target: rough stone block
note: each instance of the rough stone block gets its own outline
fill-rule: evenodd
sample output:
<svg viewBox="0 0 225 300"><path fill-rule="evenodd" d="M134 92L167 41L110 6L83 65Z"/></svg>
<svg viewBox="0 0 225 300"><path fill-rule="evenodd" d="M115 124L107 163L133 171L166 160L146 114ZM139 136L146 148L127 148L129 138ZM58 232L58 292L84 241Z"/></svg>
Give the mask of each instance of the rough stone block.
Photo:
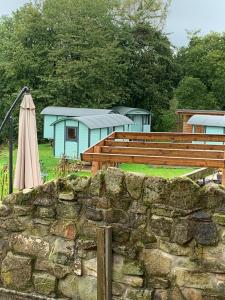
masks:
<svg viewBox="0 0 225 300"><path fill-rule="evenodd" d="M143 264L139 263L141 262L135 261L126 261L123 266L122 269L123 274L127 275L142 276L144 273L144 268Z"/></svg>
<svg viewBox="0 0 225 300"><path fill-rule="evenodd" d="M143 199L144 203L146 206L150 206L155 203L164 203L166 199L168 196L168 192L167 188L168 184L167 180L164 179L159 177L149 177L144 181L143 188L144 189L143 194Z"/></svg>
<svg viewBox="0 0 225 300"><path fill-rule="evenodd" d="M97 277L97 259L95 256L95 258L88 260L83 260L83 274L85 275Z"/></svg>
<svg viewBox="0 0 225 300"><path fill-rule="evenodd" d="M118 197L123 190L124 186L124 174L120 169L116 168L108 168L108 169L105 173L105 181L106 193L113 197L113 198Z"/></svg>
<svg viewBox="0 0 225 300"><path fill-rule="evenodd" d="M34 273L33 276L34 288L37 293L48 296L54 294L56 286L56 278L53 276L49 274L45 273Z"/></svg>
<svg viewBox="0 0 225 300"><path fill-rule="evenodd" d="M97 250L97 241L93 239L89 239L81 238L76 240L76 250L80 249L85 250Z"/></svg>
<svg viewBox="0 0 225 300"><path fill-rule="evenodd" d="M149 278L147 282L147 286L152 289L166 289L170 286L170 282L169 279L152 276L152 277Z"/></svg>
<svg viewBox="0 0 225 300"><path fill-rule="evenodd" d="M174 243L169 242L161 240L159 242L159 249L163 251L172 255L181 256L191 256L192 254L192 247L188 245L189 246L185 246Z"/></svg>
<svg viewBox="0 0 225 300"><path fill-rule="evenodd" d="M76 228L74 222L65 220L57 220L59 221L55 221L51 227L50 232L51 234L62 237L66 238L70 240L74 240L76 236L77 233Z"/></svg>
<svg viewBox="0 0 225 300"><path fill-rule="evenodd" d="M13 208L13 214L16 216L24 216L31 215L32 213L33 207L31 206L19 205L15 205Z"/></svg>
<svg viewBox="0 0 225 300"><path fill-rule="evenodd" d="M14 234L11 239L11 243L12 249L16 252L29 255L34 257L38 257L47 258L50 252L50 246L48 242L39 237L28 236L21 234Z"/></svg>
<svg viewBox="0 0 225 300"><path fill-rule="evenodd" d="M202 291L197 289L189 288L186 288L182 289L182 294L185 299L198 300L203 300L202 293Z"/></svg>
<svg viewBox="0 0 225 300"><path fill-rule="evenodd" d="M93 196L100 196L103 188L104 180L104 175L103 171L99 171L92 179L91 177L91 183L89 187L89 193Z"/></svg>
<svg viewBox="0 0 225 300"><path fill-rule="evenodd" d="M194 222L193 227L193 235L195 239L198 244L208 246L212 245L216 245L218 241L218 237L217 228L215 224L211 222Z"/></svg>
<svg viewBox="0 0 225 300"><path fill-rule="evenodd" d="M73 202L63 201L64 202L60 202L56 205L56 209L58 218L67 219L76 219L79 215L81 207L80 205Z"/></svg>
<svg viewBox="0 0 225 300"><path fill-rule="evenodd" d="M216 208L223 207L225 204L225 189L223 186L212 183L205 185L201 190L201 194L200 196L201 200L205 202L205 206L210 209L212 208Z"/></svg>
<svg viewBox="0 0 225 300"><path fill-rule="evenodd" d="M124 298L124 300L148 300L152 299L153 293L153 291L152 290L144 289L138 289L128 288L126 291Z"/></svg>
<svg viewBox="0 0 225 300"><path fill-rule="evenodd" d="M76 177L75 179L71 180L70 184L73 190L73 191L78 192L82 192L87 190L90 184L91 180L90 178L84 177Z"/></svg>
<svg viewBox="0 0 225 300"><path fill-rule="evenodd" d="M104 212L104 221L107 223L118 223L127 224L129 221L127 213L120 209L109 209Z"/></svg>
<svg viewBox="0 0 225 300"><path fill-rule="evenodd" d="M130 236L130 230L126 227L122 225L117 224L113 224L112 227L112 237L113 241L121 243L124 243L128 241Z"/></svg>
<svg viewBox="0 0 225 300"><path fill-rule="evenodd" d="M168 198L168 205L169 205L176 208L183 209L195 209L205 205L203 200L202 202L199 196L200 191L200 187L191 180L188 178L182 178L178 177L171 180L170 183L169 187L170 191L170 195Z"/></svg>
<svg viewBox="0 0 225 300"><path fill-rule="evenodd" d="M1 203L0 206L0 217L6 217L11 213L11 209L7 206Z"/></svg>
<svg viewBox="0 0 225 300"><path fill-rule="evenodd" d="M51 196L42 195L38 195L34 200L34 202L33 200L34 205L43 206L48 206L46 207L53 205L54 205L55 201L55 198Z"/></svg>
<svg viewBox="0 0 225 300"><path fill-rule="evenodd" d="M127 190L131 197L136 200L140 199L142 192L143 183L145 178L145 176L143 175L138 175L130 173L127 173L125 176L125 181Z"/></svg>
<svg viewBox="0 0 225 300"><path fill-rule="evenodd" d="M95 277L87 276L81 276L83 277L72 275L68 275L63 279L59 280L59 291L65 296L73 299L74 295L80 300L97 300L97 281Z"/></svg>
<svg viewBox="0 0 225 300"><path fill-rule="evenodd" d="M172 256L161 251L157 249L145 249L143 252L143 257L142 257L145 268L147 272L150 276L165 276L170 273L172 266L173 261L173 257Z"/></svg>
<svg viewBox="0 0 225 300"><path fill-rule="evenodd" d="M85 212L85 217L90 220L95 221L102 221L103 219L103 214L101 210L91 208L87 208Z"/></svg>
<svg viewBox="0 0 225 300"><path fill-rule="evenodd" d="M32 264L31 258L12 254L10 251L5 258L2 263L1 272L1 279L3 283L4 287L5 287L18 290L25 290L30 286L31 282L32 268L31 264Z"/></svg>
<svg viewBox="0 0 225 300"><path fill-rule="evenodd" d="M38 208L37 206L36 215L39 218L48 218L46 219L50 218L48 219L54 218L56 213L54 208L50 207L45 207L39 206Z"/></svg>
<svg viewBox="0 0 225 300"><path fill-rule="evenodd" d="M221 225L225 225L225 214L223 213L224 214L220 213L215 213L213 216L213 221L218 224Z"/></svg>
<svg viewBox="0 0 225 300"><path fill-rule="evenodd" d="M35 265L35 270L38 271L43 271L47 272L52 275L59 279L63 278L64 277L68 274L73 272L72 267L58 264L56 264L49 260L45 260L37 258Z"/></svg>
<svg viewBox="0 0 225 300"><path fill-rule="evenodd" d="M96 231L97 227L96 223L90 220L85 219L87 218L83 218L81 219L80 219L79 223L76 224L77 228L78 231L80 236L85 239L96 239Z"/></svg>
<svg viewBox="0 0 225 300"><path fill-rule="evenodd" d="M70 240L66 240L62 238L57 238L54 243L52 249L52 250L49 256L49 259L54 262L58 264L62 264L63 265L67 264L69 260L73 257L75 248L75 242Z"/></svg>
<svg viewBox="0 0 225 300"><path fill-rule="evenodd" d="M69 201L73 201L75 200L74 197L75 199L74 194L73 192L62 192L58 194L60 195L57 197L61 200Z"/></svg>
<svg viewBox="0 0 225 300"><path fill-rule="evenodd" d="M171 239L172 241L181 245L183 245L189 242L193 237L192 231L192 227L190 221L185 219L179 219L174 222L171 235Z"/></svg>
<svg viewBox="0 0 225 300"><path fill-rule="evenodd" d="M151 226L152 232L156 235L164 237L170 237L171 233L172 225L172 219L164 217L154 216L152 216L151 221Z"/></svg>
<svg viewBox="0 0 225 300"><path fill-rule="evenodd" d="M176 277L176 283L178 286L188 288L188 287L192 288L203 289L207 289L212 290L215 286L214 278L212 274L206 273L197 273L193 271L183 268L175 268L174 270L174 274Z"/></svg>

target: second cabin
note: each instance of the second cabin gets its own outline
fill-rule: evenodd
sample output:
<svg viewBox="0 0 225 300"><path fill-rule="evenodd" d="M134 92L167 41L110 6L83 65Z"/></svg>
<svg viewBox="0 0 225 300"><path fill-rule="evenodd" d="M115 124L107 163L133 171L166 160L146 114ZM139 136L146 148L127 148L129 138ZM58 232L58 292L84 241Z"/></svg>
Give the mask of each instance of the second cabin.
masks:
<svg viewBox="0 0 225 300"><path fill-rule="evenodd" d="M52 123L54 144L54 156L59 158L63 156L72 159L79 159L81 154L88 148L107 136L114 131L129 131L129 127L133 125L133 121L127 117L117 114L107 114L105 115L86 116L80 117L62 118Z"/></svg>

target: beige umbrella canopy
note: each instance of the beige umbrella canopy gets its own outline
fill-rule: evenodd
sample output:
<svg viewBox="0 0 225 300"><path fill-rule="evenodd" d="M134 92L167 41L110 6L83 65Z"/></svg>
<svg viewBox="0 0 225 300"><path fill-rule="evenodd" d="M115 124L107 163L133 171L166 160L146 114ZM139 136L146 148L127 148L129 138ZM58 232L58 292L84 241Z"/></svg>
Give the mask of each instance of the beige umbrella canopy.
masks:
<svg viewBox="0 0 225 300"><path fill-rule="evenodd" d="M35 106L31 94L25 94L20 107L19 126L18 149L17 159L16 166L14 182L14 187L19 190L23 189L32 188L42 184L40 169L39 157L37 135L36 123Z"/></svg>

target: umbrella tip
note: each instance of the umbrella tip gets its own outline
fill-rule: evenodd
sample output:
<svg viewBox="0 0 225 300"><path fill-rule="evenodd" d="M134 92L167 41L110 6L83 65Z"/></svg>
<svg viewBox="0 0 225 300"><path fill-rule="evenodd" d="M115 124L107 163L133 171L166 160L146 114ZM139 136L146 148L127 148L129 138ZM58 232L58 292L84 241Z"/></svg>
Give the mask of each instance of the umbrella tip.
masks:
<svg viewBox="0 0 225 300"><path fill-rule="evenodd" d="M24 86L23 90L25 91L23 92L29 93L29 87L25 86Z"/></svg>

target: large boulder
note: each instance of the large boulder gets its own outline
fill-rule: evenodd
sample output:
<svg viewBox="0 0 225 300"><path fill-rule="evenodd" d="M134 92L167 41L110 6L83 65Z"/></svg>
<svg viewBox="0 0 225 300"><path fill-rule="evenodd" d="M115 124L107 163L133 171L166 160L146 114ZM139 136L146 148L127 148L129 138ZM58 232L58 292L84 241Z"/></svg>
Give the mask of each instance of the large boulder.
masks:
<svg viewBox="0 0 225 300"><path fill-rule="evenodd" d="M32 262L31 258L23 256L17 255L12 254L14 253L9 252L5 258L2 263L1 272L1 279L4 286L4 287L19 290L26 290L30 287L31 283L32 267Z"/></svg>

